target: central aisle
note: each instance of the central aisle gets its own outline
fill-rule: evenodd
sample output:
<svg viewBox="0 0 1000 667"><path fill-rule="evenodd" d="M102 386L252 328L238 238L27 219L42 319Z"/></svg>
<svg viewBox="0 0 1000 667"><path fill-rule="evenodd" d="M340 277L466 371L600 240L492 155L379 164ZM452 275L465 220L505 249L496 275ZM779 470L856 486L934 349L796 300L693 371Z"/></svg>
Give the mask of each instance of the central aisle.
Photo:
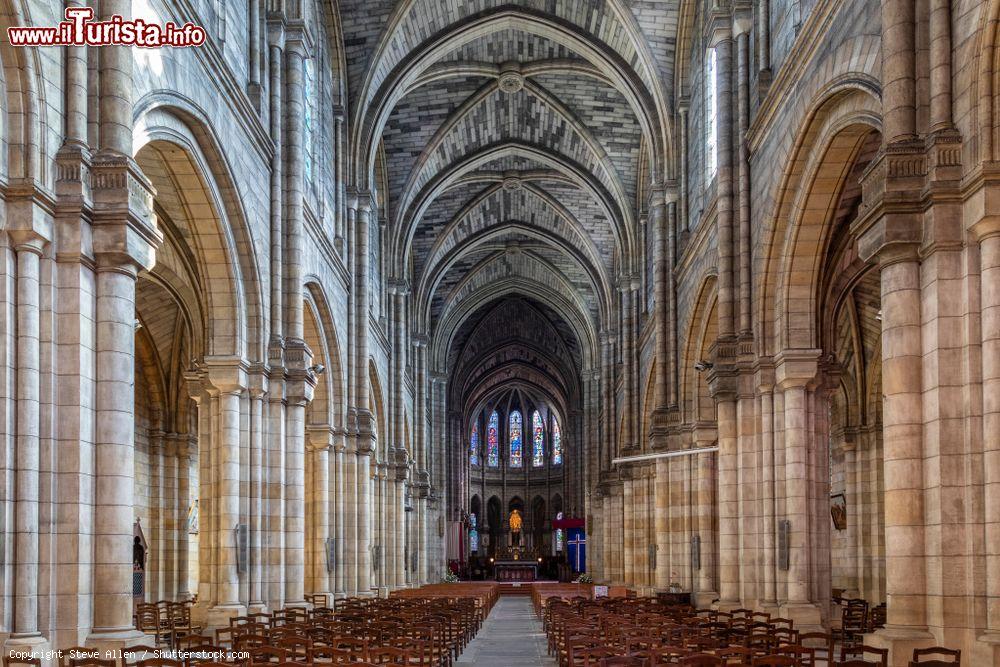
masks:
<svg viewBox="0 0 1000 667"><path fill-rule="evenodd" d="M481 630L460 656L454 667L547 667L556 665L556 661L546 654L546 640L541 623L535 615L529 596L502 596L487 617Z"/></svg>

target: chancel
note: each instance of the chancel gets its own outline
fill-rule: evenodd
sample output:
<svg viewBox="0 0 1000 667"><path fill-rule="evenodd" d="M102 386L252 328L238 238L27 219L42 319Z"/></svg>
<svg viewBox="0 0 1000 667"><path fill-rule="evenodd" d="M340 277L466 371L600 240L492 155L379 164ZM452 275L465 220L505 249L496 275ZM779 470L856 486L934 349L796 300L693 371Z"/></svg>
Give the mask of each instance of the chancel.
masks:
<svg viewBox="0 0 1000 667"><path fill-rule="evenodd" d="M149 647L158 655L123 654L120 667L191 667L204 658L238 667L327 663L427 665L843 665L1000 664L1000 0L503 0L0 0L0 409L0 634L6 666L115 667L60 659L55 649ZM83 41L63 42L78 22L92 24Z"/></svg>

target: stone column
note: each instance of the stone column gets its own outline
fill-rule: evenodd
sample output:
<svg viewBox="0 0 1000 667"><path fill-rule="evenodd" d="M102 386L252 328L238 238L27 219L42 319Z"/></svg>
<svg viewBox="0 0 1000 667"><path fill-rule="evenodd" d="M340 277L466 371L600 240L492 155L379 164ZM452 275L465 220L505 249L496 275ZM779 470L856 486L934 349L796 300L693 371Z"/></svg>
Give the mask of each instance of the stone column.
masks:
<svg viewBox="0 0 1000 667"><path fill-rule="evenodd" d="M715 491L717 487L716 472L716 454L710 452L697 454L697 494L698 502L697 529L700 540L700 568L697 574L697 590L692 599L700 609L710 604L718 596L714 574L716 570L715 555L715 542L716 528L713 520L716 513Z"/></svg>
<svg viewBox="0 0 1000 667"><path fill-rule="evenodd" d="M623 578L626 586L634 586L636 582L636 559L634 547L635 543L635 509L634 482L630 470L628 476L624 481L622 493L623 520L622 529Z"/></svg>
<svg viewBox="0 0 1000 667"><path fill-rule="evenodd" d="M370 395L369 374L370 269L369 262L370 226L373 205L371 193L358 193L358 206L356 214L355 231L356 238L355 249L354 320L355 332L354 339L355 355L353 368L354 380L354 397L358 423L356 444L357 464L357 542L356 546L357 562L357 585L359 594L370 594L372 588L371 567L371 511L372 483L371 456L374 445L374 426L369 400Z"/></svg>
<svg viewBox="0 0 1000 667"><path fill-rule="evenodd" d="M775 491L774 422L775 418L773 388L770 384L760 384L759 391L761 434L761 462L763 506L762 510L763 518L761 528L763 540L763 555L761 605L777 616L776 560L777 550L777 531L775 519Z"/></svg>
<svg viewBox="0 0 1000 667"><path fill-rule="evenodd" d="M736 423L737 415L735 395L727 393L716 394L718 441L718 467L717 472L719 555L719 607L724 608L740 605L739 528L739 506L737 436Z"/></svg>
<svg viewBox="0 0 1000 667"><path fill-rule="evenodd" d="M356 551L357 567L357 589L359 595L370 595L373 588L372 582L371 539L372 476L371 463L371 448L369 439L369 447L357 453L356 471L357 477L357 547Z"/></svg>
<svg viewBox="0 0 1000 667"><path fill-rule="evenodd" d="M161 579L162 585L160 599L176 599L180 572L178 564L180 539L179 526L179 508L181 504L178 494L178 458L177 454L178 438L176 433L165 433L163 437L162 453L160 457L161 475L161 538L162 570Z"/></svg>
<svg viewBox="0 0 1000 667"><path fill-rule="evenodd" d="M214 477L215 543L214 563L216 584L214 605L208 609L208 626L228 626L230 617L246 614L246 609L240 599L240 578L238 570L236 535L235 530L244 520L241 514L240 445L240 399L247 386L246 373L240 368L215 367L207 361L209 368L208 379L210 383L209 392L216 398L211 402L217 411L215 418L217 438L213 442L214 455L211 471Z"/></svg>
<svg viewBox="0 0 1000 667"><path fill-rule="evenodd" d="M405 508L405 482L407 471L406 464L397 463L394 482L396 499L395 508L397 520L393 527L396 547L393 557L395 561L395 579L394 584L397 589L406 587L406 574L408 565L406 561L407 542L406 537L407 515Z"/></svg>
<svg viewBox="0 0 1000 667"><path fill-rule="evenodd" d="M250 579L248 611L254 613L263 612L265 608L263 585L263 539L264 521L263 512L264 490L265 448L265 435L264 431L265 417L266 378L261 374L255 374L252 379L250 391L250 480L249 498L250 524Z"/></svg>
<svg viewBox="0 0 1000 667"><path fill-rule="evenodd" d="M916 4L910 0L881 0L882 45L883 113L884 121L883 126L885 141L889 144L897 141L911 139L916 136L916 117L915 18Z"/></svg>
<svg viewBox="0 0 1000 667"><path fill-rule="evenodd" d="M358 454L353 451L348 451L343 454L344 464L344 492L341 497L345 497L344 530L344 553L343 566L345 579L344 590L348 596L355 596L358 592L358 568L359 558L358 521L361 499L359 495L360 485L357 478L358 470Z"/></svg>
<svg viewBox="0 0 1000 667"><path fill-rule="evenodd" d="M275 369L269 378L268 417L270 427L268 437L266 496L267 533L266 540L267 585L265 591L265 601L270 609L284 608L285 587L284 550L285 518L285 431L286 427L284 394L285 386L283 368L280 373Z"/></svg>
<svg viewBox="0 0 1000 667"><path fill-rule="evenodd" d="M189 477L197 442L196 436L189 434L177 434L174 440L174 454L176 458L176 503L177 567L176 600L186 600L191 597L189 563L190 540L188 526L188 512L191 502L191 494Z"/></svg>
<svg viewBox="0 0 1000 667"><path fill-rule="evenodd" d="M48 641L39 631L38 616L39 568L40 405L40 262L45 241L36 231L11 232L17 256L16 307L17 339L16 363L17 373L17 428L15 461L14 506L13 628L4 648L8 651L40 651L48 649Z"/></svg>
<svg viewBox="0 0 1000 667"><path fill-rule="evenodd" d="M143 636L132 627L132 566L131 551L134 515L134 377L135 285L137 272L155 264L155 250L162 241L153 216L151 187L132 159L132 51L126 46L108 46L100 49L100 149L94 157L91 171L94 203L93 246L97 264L96 295L96 356L94 530L93 606L92 629L86 643L102 648L132 643ZM100 5L100 19L107 20L116 15L130 18L131 8L128 0L107 0Z"/></svg>
<svg viewBox="0 0 1000 667"><path fill-rule="evenodd" d="M980 245L982 360L984 504L986 578L985 585L987 622L986 631L980 640L993 645L993 658L1000 661L1000 440L997 436L1000 431L1000 218L989 217L976 224L972 229Z"/></svg>
<svg viewBox="0 0 1000 667"><path fill-rule="evenodd" d="M718 169L716 181L717 201L718 253L719 257L718 278L718 332L720 338L733 335L735 331L735 306L736 298L734 282L733 209L733 113L732 90L733 42L729 28L716 28L711 37L716 54L717 143ZM721 591L724 601L728 599L725 592ZM725 590L724 579L721 588Z"/></svg>
<svg viewBox="0 0 1000 667"><path fill-rule="evenodd" d="M346 588L345 584L347 567L345 561L346 554L345 545L346 534L345 527L347 518L346 513L347 512L345 495L350 487L345 484L346 473L345 466L346 445L344 432L338 432L335 437L334 453L333 457L335 468L334 483L335 543L335 580L334 587L335 597L340 598L346 596Z"/></svg>
<svg viewBox="0 0 1000 667"><path fill-rule="evenodd" d="M669 232L666 223L666 204L662 189L656 188L651 191L649 206L650 210L648 223L651 227L653 240L653 263L655 303L654 307L656 336L655 355L657 374L654 390L655 409L658 414L654 418L654 426L660 426L659 422L665 422L665 412L668 402L670 372L668 368L669 335L668 314L668 282L667 239Z"/></svg>
<svg viewBox="0 0 1000 667"><path fill-rule="evenodd" d="M749 89L750 67L750 42L751 17L735 19L733 29L736 36L737 86L737 120L736 125L738 140L736 153L738 158L738 236L739 316L738 330L741 335L750 335L752 331L751 308L751 291L753 282L751 275L751 209L750 156L746 138L750 121L750 98Z"/></svg>
<svg viewBox="0 0 1000 667"><path fill-rule="evenodd" d="M776 379L784 394L784 481L786 505L785 516L790 523L789 546L789 566L787 574L787 598L781 608L782 616L795 619L797 627L821 625L820 609L812 595L814 566L810 559L815 556L810 539L813 519L810 513L811 482L809 453L812 448L813 437L810 404L810 389L816 378L818 352L813 350L791 350L780 353L776 359Z"/></svg>
<svg viewBox="0 0 1000 667"><path fill-rule="evenodd" d="M329 599L333 591L327 569L326 549L327 539L330 535L330 512L329 443L330 435L328 429L322 429L311 434L310 443L312 462L312 476L311 509L312 523L311 548L312 554L311 571L313 587L311 593L316 594L326 594Z"/></svg>
<svg viewBox="0 0 1000 667"><path fill-rule="evenodd" d="M633 384L634 371L633 362L632 334L635 326L632 303L633 291L631 285L631 276L624 276L620 279L619 288L621 295L622 323L622 344L621 348L622 360L623 386L624 434L622 432L620 443L623 450L628 450L635 446L635 415L632 408L634 399Z"/></svg>
<svg viewBox="0 0 1000 667"><path fill-rule="evenodd" d="M933 639L927 631L924 505L921 302L920 264L914 246L905 246L887 252L881 259L882 348L883 366L882 388L884 397L883 428L884 433L886 580L888 603L886 628L865 639L867 643L891 647L892 665L904 665L914 645L923 645Z"/></svg>
<svg viewBox="0 0 1000 667"><path fill-rule="evenodd" d="M667 458L656 459L655 468L655 510L654 517L657 552L655 572L655 587L662 591L668 589L670 582L670 566L668 556L671 540L669 520L669 498L670 492L669 463Z"/></svg>

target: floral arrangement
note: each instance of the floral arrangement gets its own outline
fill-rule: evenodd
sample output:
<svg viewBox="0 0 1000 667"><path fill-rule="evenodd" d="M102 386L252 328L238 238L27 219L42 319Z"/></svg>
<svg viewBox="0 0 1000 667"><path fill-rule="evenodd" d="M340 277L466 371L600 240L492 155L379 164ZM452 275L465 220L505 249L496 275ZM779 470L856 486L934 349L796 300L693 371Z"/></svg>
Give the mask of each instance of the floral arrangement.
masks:
<svg viewBox="0 0 1000 667"><path fill-rule="evenodd" d="M453 572L449 570L444 574L443 579L443 583L455 583L459 582L459 577Z"/></svg>
<svg viewBox="0 0 1000 667"><path fill-rule="evenodd" d="M575 583L586 584L592 584L593 580L592 576L586 573L582 573L575 581Z"/></svg>

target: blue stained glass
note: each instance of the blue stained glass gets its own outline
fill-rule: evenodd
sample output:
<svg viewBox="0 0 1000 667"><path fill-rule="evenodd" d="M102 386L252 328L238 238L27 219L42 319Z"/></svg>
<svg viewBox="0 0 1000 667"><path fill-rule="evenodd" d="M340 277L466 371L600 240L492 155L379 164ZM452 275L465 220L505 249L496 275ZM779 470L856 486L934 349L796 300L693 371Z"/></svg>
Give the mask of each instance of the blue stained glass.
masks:
<svg viewBox="0 0 1000 667"><path fill-rule="evenodd" d="M470 437L470 465L479 465L479 439L478 422L473 424L473 425Z"/></svg>
<svg viewBox="0 0 1000 667"><path fill-rule="evenodd" d="M552 464L557 465L561 464L563 460L563 452L561 440L561 431L559 423L557 419L553 418L552 447Z"/></svg>
<svg viewBox="0 0 1000 667"><path fill-rule="evenodd" d="M521 467L523 462L522 458L523 454L522 447L522 417L520 411L513 411L510 416L510 429L509 433L510 455L510 467L517 468Z"/></svg>
<svg viewBox="0 0 1000 667"><path fill-rule="evenodd" d="M487 443L487 465L491 467L499 467L499 461L498 423L498 415L496 411L492 411L488 424Z"/></svg>
<svg viewBox="0 0 1000 667"><path fill-rule="evenodd" d="M533 434L533 454L532 459L534 467L540 467L544 465L544 423L540 413L536 410L533 414L532 418Z"/></svg>

